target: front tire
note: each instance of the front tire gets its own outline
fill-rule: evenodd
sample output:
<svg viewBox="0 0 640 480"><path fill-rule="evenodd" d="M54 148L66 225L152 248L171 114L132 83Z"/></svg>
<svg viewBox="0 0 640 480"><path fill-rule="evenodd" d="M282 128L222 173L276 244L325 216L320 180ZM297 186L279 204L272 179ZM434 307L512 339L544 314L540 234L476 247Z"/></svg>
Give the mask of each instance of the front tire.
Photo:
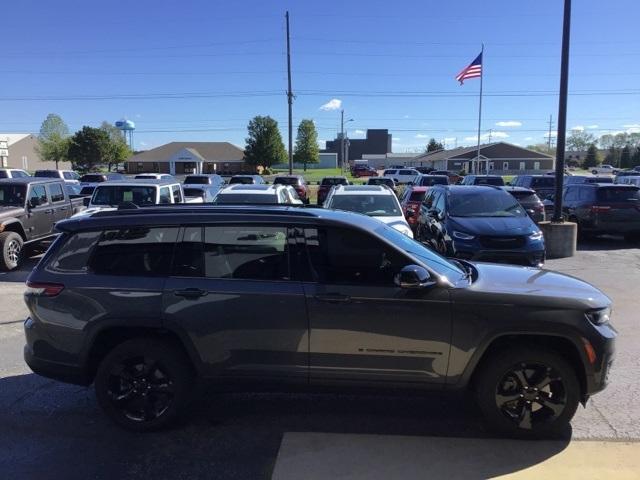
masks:
<svg viewBox="0 0 640 480"><path fill-rule="evenodd" d="M187 357L171 343L151 339L137 338L121 343L105 356L98 368L94 383L98 402L109 418L121 427L131 431L142 432L162 429L175 421L183 413L191 399L193 387L193 373Z"/></svg>
<svg viewBox="0 0 640 480"><path fill-rule="evenodd" d="M22 258L23 240L19 234L15 232L2 232L0 235L0 248L2 252L0 268L6 271L10 271L17 268Z"/></svg>
<svg viewBox="0 0 640 480"><path fill-rule="evenodd" d="M477 401L487 421L492 428L507 436L526 439L549 438L556 438L565 432L576 411L580 397L580 387L575 371L565 359L553 351L540 348L519 347L497 353L484 363L475 381Z"/></svg>

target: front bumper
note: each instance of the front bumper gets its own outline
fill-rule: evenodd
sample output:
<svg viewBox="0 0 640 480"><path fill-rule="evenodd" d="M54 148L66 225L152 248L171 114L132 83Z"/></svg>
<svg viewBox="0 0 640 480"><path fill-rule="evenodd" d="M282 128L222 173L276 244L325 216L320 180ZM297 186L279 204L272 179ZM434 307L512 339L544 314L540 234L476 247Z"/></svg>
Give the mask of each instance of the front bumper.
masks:
<svg viewBox="0 0 640 480"><path fill-rule="evenodd" d="M532 266L536 267L545 263L545 250L526 251L498 250L480 249L475 251L462 248L454 248L454 257L474 261L481 261L495 263L502 263L518 265Z"/></svg>
<svg viewBox="0 0 640 480"><path fill-rule="evenodd" d="M610 372L614 362L615 352L615 343L617 335L617 331L609 324L598 326L592 326L593 330L584 339L592 346L595 353L595 360L593 364L588 364L586 379L586 385L585 400L590 396L595 394L605 389L609 382Z"/></svg>

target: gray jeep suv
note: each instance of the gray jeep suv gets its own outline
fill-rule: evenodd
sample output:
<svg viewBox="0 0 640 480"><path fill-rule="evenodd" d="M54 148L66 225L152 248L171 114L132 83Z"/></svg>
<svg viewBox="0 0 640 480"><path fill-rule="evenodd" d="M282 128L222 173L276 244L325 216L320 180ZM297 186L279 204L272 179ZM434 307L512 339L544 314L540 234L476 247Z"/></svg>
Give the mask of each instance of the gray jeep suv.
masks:
<svg viewBox="0 0 640 480"><path fill-rule="evenodd" d="M105 212L57 223L61 234L28 278L25 360L35 373L63 381L95 386L98 402L113 420L125 428L141 431L164 427L186 409L197 377L246 384L254 390L265 384L334 385L444 390L473 388L478 403L491 425L509 436L532 437L554 435L565 428L579 404L604 388L613 356L616 333L609 322L610 300L593 286L572 277L539 269L448 260L373 218L347 212L281 207L173 207Z"/></svg>

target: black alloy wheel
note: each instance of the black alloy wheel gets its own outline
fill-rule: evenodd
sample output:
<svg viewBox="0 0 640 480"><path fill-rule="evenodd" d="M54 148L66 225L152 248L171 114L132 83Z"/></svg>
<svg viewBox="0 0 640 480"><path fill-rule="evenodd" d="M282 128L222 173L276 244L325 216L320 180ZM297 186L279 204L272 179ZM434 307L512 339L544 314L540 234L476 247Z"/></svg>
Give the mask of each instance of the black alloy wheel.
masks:
<svg viewBox="0 0 640 480"><path fill-rule="evenodd" d="M566 388L559 373L550 367L540 364L521 363L509 369L498 383L495 394L496 405L504 416L520 428L529 431L539 424L552 423L560 417L567 404L567 395Z"/></svg>

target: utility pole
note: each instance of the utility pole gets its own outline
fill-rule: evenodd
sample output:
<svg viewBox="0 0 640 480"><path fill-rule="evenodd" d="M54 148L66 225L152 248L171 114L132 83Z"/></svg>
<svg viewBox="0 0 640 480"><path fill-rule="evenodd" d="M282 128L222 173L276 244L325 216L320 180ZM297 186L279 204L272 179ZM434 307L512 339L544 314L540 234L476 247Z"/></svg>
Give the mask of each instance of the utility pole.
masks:
<svg viewBox="0 0 640 480"><path fill-rule="evenodd" d="M552 115L550 115L549 123L548 140L548 149L549 153L551 152L551 148L552 138L551 133L552 135L552 125L553 127Z"/></svg>
<svg viewBox="0 0 640 480"><path fill-rule="evenodd" d="M339 154L341 166L341 168L343 172L345 167L344 154L345 150L344 143L344 109L342 109L341 112L341 117L340 138L340 156Z"/></svg>
<svg viewBox="0 0 640 480"><path fill-rule="evenodd" d="M557 140L556 145L556 163L555 174L556 180L554 202L554 210L552 222L562 222L562 199L564 175L564 168L566 133L566 121L568 89L569 61L570 37L571 9L571 0L564 0L564 10L562 42L561 65L560 85Z"/></svg>
<svg viewBox="0 0 640 480"><path fill-rule="evenodd" d="M292 107L293 99L291 75L290 41L289 12L286 10L286 21L287 53L288 90L287 92L288 104L288 143L289 165L289 174L292 175L293 165L293 143L292 136L293 132L292 125Z"/></svg>
<svg viewBox="0 0 640 480"><path fill-rule="evenodd" d="M488 143L491 143L492 135L492 130L494 129L489 129L488 136Z"/></svg>

